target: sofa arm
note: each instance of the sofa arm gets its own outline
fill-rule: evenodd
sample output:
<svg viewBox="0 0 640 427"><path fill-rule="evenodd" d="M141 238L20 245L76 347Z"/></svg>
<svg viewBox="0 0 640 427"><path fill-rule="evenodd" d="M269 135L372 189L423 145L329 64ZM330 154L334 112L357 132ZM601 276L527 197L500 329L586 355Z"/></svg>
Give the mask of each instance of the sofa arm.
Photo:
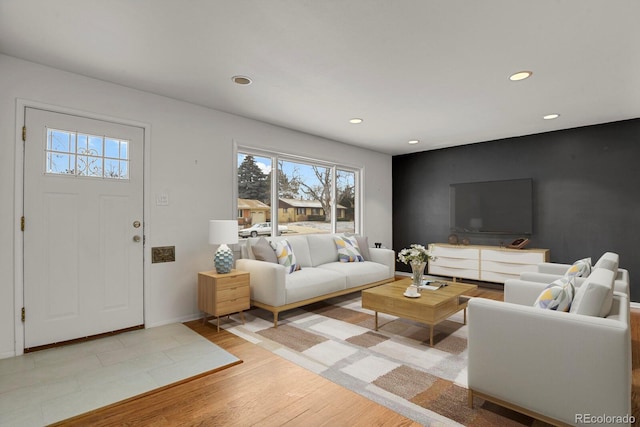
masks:
<svg viewBox="0 0 640 427"><path fill-rule="evenodd" d="M532 272L521 272L519 277L521 281L522 280L532 282L537 282L549 284L555 280L563 276L563 275L552 274L548 273Z"/></svg>
<svg viewBox="0 0 640 427"><path fill-rule="evenodd" d="M385 265L389 268L389 273L388 278L393 278L395 275L395 251L390 249L382 248L369 248L370 255L371 261Z"/></svg>
<svg viewBox="0 0 640 427"><path fill-rule="evenodd" d="M557 275L535 272L523 272L519 274L521 281L544 283L548 285L558 278L562 277L562 275ZM630 295L628 274L627 270L619 269L614 284L614 291L621 292ZM576 277L574 283L575 287L580 287L587 279L587 277Z"/></svg>
<svg viewBox="0 0 640 427"><path fill-rule="evenodd" d="M539 273L552 274L557 276L561 276L565 274L567 270L572 266L568 264L561 264L544 262L537 265L538 271Z"/></svg>
<svg viewBox="0 0 640 427"><path fill-rule="evenodd" d="M529 272L522 272L519 277L521 281L536 282L543 283L547 285L564 276L562 275L556 275L543 273ZM574 281L574 285L577 287L581 286L587 278L585 277L575 277ZM614 289L622 291L622 286L621 289Z"/></svg>
<svg viewBox="0 0 640 427"><path fill-rule="evenodd" d="M266 304L274 306L281 306L286 304L286 274L285 267L281 265L269 262L249 259L238 259L236 262L236 269L250 272L250 283L251 299Z"/></svg>
<svg viewBox="0 0 640 427"><path fill-rule="evenodd" d="M589 414L626 415L631 413L631 343L629 326L625 321L544 310L474 297L468 304L468 388L473 390L573 425L577 423L576 414ZM621 298L621 307L629 301Z"/></svg>
<svg viewBox="0 0 640 427"><path fill-rule="evenodd" d="M504 284L504 301L510 303L528 306L533 306L533 305L540 294L547 286L550 283L519 280L520 279L507 279Z"/></svg>
<svg viewBox="0 0 640 427"><path fill-rule="evenodd" d="M630 296L630 283L628 270L620 268L618 269L614 284L614 291L626 293L627 296Z"/></svg>

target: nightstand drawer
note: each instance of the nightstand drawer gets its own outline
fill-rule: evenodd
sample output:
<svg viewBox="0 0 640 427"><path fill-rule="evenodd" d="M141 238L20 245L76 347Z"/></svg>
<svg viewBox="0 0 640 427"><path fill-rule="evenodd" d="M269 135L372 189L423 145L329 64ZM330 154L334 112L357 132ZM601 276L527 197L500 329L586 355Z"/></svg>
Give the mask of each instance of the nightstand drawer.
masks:
<svg viewBox="0 0 640 427"><path fill-rule="evenodd" d="M227 314L233 313L240 312L244 310L248 310L250 307L250 301L246 298L238 298L228 301L220 302L218 306L218 316L221 316Z"/></svg>
<svg viewBox="0 0 640 427"><path fill-rule="evenodd" d="M227 301L231 301L240 298L249 298L250 294L250 289L248 285L244 285L223 289L218 289L217 296L216 300L220 303Z"/></svg>
<svg viewBox="0 0 640 427"><path fill-rule="evenodd" d="M227 277L218 277L216 280L216 288L219 290L230 289L247 284L248 280L249 273L244 273L242 274L237 274Z"/></svg>

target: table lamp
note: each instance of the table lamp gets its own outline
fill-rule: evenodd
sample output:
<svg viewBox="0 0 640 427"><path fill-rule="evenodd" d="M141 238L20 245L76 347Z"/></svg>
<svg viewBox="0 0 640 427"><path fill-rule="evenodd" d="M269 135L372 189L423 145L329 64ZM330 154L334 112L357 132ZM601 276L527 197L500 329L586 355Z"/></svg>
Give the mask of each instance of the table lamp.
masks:
<svg viewBox="0 0 640 427"><path fill-rule="evenodd" d="M231 271L233 264L233 251L226 245L238 243L238 226L236 220L209 220L209 243L213 245L219 245L214 257L214 262L217 274L225 274Z"/></svg>

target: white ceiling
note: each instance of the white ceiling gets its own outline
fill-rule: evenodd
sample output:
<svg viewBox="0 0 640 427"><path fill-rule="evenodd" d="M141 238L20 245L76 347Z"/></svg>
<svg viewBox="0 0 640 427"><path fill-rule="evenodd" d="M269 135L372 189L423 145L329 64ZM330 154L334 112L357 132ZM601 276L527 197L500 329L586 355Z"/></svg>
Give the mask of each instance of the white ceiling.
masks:
<svg viewBox="0 0 640 427"><path fill-rule="evenodd" d="M0 49L2 53L92 77L391 154L399 154L640 117L640 0L275 0L0 0ZM527 80L512 83L507 76L523 69L535 73ZM247 87L233 84L230 77L238 74L252 77L253 83ZM542 120L543 114L561 113L557 120ZM363 124L351 125L349 118L364 118ZM420 139L419 145L406 144L409 139Z"/></svg>

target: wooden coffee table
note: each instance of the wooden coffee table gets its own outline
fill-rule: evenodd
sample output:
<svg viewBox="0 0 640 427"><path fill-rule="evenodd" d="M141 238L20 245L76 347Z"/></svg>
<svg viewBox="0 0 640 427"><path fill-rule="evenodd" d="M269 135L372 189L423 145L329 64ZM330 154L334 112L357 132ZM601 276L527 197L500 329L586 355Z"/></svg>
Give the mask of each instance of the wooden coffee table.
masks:
<svg viewBox="0 0 640 427"><path fill-rule="evenodd" d="M477 285L446 281L447 286L434 290L421 290L420 298L410 298L403 295L407 288L411 283L411 278L405 278L393 282L362 291L362 307L375 311L375 330L378 331L378 312L389 314L427 324L430 328L430 346L433 346L433 330L434 326L461 310L464 310L464 324L466 324L466 310L468 298L464 298L462 295L476 289Z"/></svg>

